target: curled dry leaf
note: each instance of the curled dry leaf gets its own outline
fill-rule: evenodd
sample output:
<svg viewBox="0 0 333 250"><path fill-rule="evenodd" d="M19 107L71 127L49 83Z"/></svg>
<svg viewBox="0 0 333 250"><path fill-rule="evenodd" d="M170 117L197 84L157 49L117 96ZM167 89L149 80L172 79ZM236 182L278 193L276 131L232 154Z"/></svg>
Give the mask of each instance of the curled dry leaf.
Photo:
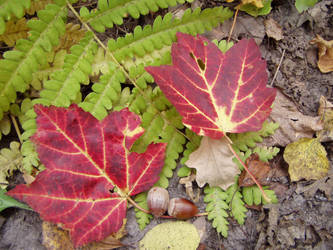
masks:
<svg viewBox="0 0 333 250"><path fill-rule="evenodd" d="M274 19L270 18L264 21L265 30L267 35L267 36L276 40L277 41L281 40L284 38L282 29L281 27Z"/></svg>
<svg viewBox="0 0 333 250"><path fill-rule="evenodd" d="M185 187L186 193L194 203L199 202L200 192L199 188L196 192L196 196L194 193L193 186L193 182L196 178L196 175L193 173L192 172L189 176L182 178L179 181L179 183L184 185Z"/></svg>
<svg viewBox="0 0 333 250"><path fill-rule="evenodd" d="M261 185L268 185L269 183L268 179L269 175L271 169L268 163L261 161L258 154L252 154L251 156L247 158L245 163L247 166L249 170L256 178ZM243 170L238 180L240 188L241 187L256 185L255 184L253 180L250 176L247 171Z"/></svg>
<svg viewBox="0 0 333 250"><path fill-rule="evenodd" d="M263 144L267 146L280 146L284 147L288 144L297 140L304 137L312 138L316 131L322 130L323 126L320 121L320 116L314 117L304 115L298 111L296 105L292 101L279 91L278 91L270 116L267 121L272 121L279 124L279 127L272 136L264 140Z"/></svg>
<svg viewBox="0 0 333 250"><path fill-rule="evenodd" d="M320 35L316 35L316 38L315 38L309 42L312 44L316 44L318 47L318 59L319 57L318 64L317 62L318 67L322 73L327 73L333 71L333 40L327 41L323 39Z"/></svg>
<svg viewBox="0 0 333 250"><path fill-rule="evenodd" d="M218 186L225 190L230 186L236 182L234 177L240 173L238 166L232 160L234 156L232 152L230 151L226 137L219 140L212 139L204 136L198 149L190 155L189 159L186 163L187 167L194 168L197 170L196 176L196 180L199 186L199 187L203 187L207 182L211 187Z"/></svg>

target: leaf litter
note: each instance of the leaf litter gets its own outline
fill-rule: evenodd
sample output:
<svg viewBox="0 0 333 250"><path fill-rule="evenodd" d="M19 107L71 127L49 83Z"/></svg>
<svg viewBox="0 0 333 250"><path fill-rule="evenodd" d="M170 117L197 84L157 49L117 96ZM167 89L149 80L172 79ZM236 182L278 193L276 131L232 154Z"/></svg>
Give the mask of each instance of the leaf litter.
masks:
<svg viewBox="0 0 333 250"><path fill-rule="evenodd" d="M233 245L228 241L224 241L224 242L226 245L227 246ZM294 199L297 197L294 196L289 199ZM290 207L290 205L288 206L289 205L285 205L285 207ZM245 245L246 244L248 244L246 242L249 242L245 240ZM275 243L278 243L276 240ZM298 211L296 210L295 210L296 212ZM243 238L246 239L246 238L247 237ZM327 0L326 3L328 2ZM236 245L239 246L241 245ZM307 216L309 216L308 214ZM316 221L315 219L314 221ZM314 242L316 242L315 240ZM252 236L251 237L252 239ZM283 241L282 242L283 244ZM281 245L281 242L280 243ZM276 244L275 245L276 247Z"/></svg>

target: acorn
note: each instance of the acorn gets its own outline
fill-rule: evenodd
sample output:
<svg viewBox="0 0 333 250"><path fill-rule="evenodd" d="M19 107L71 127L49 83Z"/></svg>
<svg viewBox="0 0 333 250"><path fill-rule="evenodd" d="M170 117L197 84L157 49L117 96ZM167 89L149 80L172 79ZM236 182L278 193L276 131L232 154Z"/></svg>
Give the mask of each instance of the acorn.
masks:
<svg viewBox="0 0 333 250"><path fill-rule="evenodd" d="M182 198L174 198L170 200L168 208L168 213L169 215L178 219L188 219L194 216L198 213L198 209L196 205L192 202L186 199Z"/></svg>
<svg viewBox="0 0 333 250"><path fill-rule="evenodd" d="M169 194L167 190L163 188L159 187L152 187L148 193L147 200L148 207L150 211L155 217L159 217L164 214L167 210L169 202Z"/></svg>

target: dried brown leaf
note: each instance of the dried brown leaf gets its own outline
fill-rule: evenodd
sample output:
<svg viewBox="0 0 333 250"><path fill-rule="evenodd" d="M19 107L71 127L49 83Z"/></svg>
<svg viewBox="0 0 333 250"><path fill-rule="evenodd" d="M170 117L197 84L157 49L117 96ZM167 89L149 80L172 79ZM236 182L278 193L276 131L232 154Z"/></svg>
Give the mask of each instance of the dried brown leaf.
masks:
<svg viewBox="0 0 333 250"><path fill-rule="evenodd" d="M284 38L282 29L281 27L274 19L270 18L266 20L265 19L264 23L267 36L276 40L277 41L281 40Z"/></svg>
<svg viewBox="0 0 333 250"><path fill-rule="evenodd" d="M238 166L232 160L234 156L232 152L230 151L226 137L219 140L215 140L208 137L203 137L199 148L194 152L190 155L189 159L186 163L187 167L194 168L197 170L196 176L196 180L199 186L202 187L208 182L211 187L218 186L225 190L231 185L235 183L235 179L234 177L240 173Z"/></svg>
<svg viewBox="0 0 333 250"><path fill-rule="evenodd" d="M296 105L292 101L279 91L278 91L270 116L267 121L272 121L278 123L279 127L272 136L264 140L263 144L267 146L280 146L284 147L290 143L304 137L311 138L314 136L315 132L323 129L323 125L320 121L320 116L315 117L309 116L304 115L298 111Z"/></svg>
<svg viewBox="0 0 333 250"><path fill-rule="evenodd" d="M318 59L319 57L318 64L317 62L318 67L322 73L327 73L333 71L333 40L328 41L323 39L321 36L317 35L315 36L317 37L310 41L311 44L316 44L318 47Z"/></svg>
<svg viewBox="0 0 333 250"><path fill-rule="evenodd" d="M262 185L267 185L271 182L268 181L268 177L271 169L268 163L261 161L260 162L259 155L257 154L252 154L251 156L247 158L245 163L247 166L250 172L254 175L258 182ZM255 185L255 183L248 173L247 171L243 170L239 177L238 182L240 187L245 187Z"/></svg>
<svg viewBox="0 0 333 250"><path fill-rule="evenodd" d="M56 225L52 223L44 221L42 225L43 244L47 250L58 250L60 249L73 250L75 249L69 235L68 231L62 229ZM118 232L110 235L110 236L99 242L94 242L87 245L81 248L81 250L106 250L118 248L124 246L124 244L118 240L127 234L125 229L126 219L125 218L123 225Z"/></svg>
<svg viewBox="0 0 333 250"><path fill-rule="evenodd" d="M6 43L9 47L13 47L16 43L17 40L28 37L28 33L29 29L27 25L27 22L25 18L21 18L23 19L15 20L11 20L6 23L6 29L4 34L0 35L0 41L2 41Z"/></svg>

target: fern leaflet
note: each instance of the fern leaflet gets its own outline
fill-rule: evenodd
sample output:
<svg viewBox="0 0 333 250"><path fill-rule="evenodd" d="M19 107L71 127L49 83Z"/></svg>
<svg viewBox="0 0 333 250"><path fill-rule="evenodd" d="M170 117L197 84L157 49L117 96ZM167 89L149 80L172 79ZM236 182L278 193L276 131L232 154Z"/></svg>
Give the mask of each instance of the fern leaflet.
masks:
<svg viewBox="0 0 333 250"><path fill-rule="evenodd" d="M166 14L163 18L159 16L155 19L153 25L146 25L142 30L141 26L137 26L134 30L133 34L128 34L124 37L121 37L116 40L109 40L108 47L118 61L122 63L128 68L133 64L133 57L135 57L135 66L143 63L147 66L147 62L151 62L160 57L170 50L169 48L174 41L176 41L176 33L179 32L188 33L194 35L210 30L232 16L232 11L226 8L220 7L209 9L202 10L198 8L193 11L191 9L187 9L181 19L173 18L171 13ZM168 49L163 48L168 45Z"/></svg>
<svg viewBox="0 0 333 250"><path fill-rule="evenodd" d="M114 69L109 73L102 75L99 82L94 84L92 87L93 92L91 92L79 106L83 108L85 111L89 112L93 115L100 120L107 116L107 110L111 110L112 106L112 103L118 99L121 92L121 85L125 80L125 78L121 71L117 71Z"/></svg>
<svg viewBox="0 0 333 250"><path fill-rule="evenodd" d="M241 193L238 189L238 186L235 182L235 184L229 187L226 192L228 194L227 203L229 203L229 205L231 209L231 213L232 215L237 221L240 225L243 225L246 217L247 207L246 209L245 204L241 197L243 197Z"/></svg>
<svg viewBox="0 0 333 250"><path fill-rule="evenodd" d="M12 174L14 170L21 169L22 163L22 157L19 149L20 145L20 143L13 141L10 144L10 148L5 148L1 149L0 154L0 189L6 187L7 182L6 177Z"/></svg>
<svg viewBox="0 0 333 250"><path fill-rule="evenodd" d="M0 70L1 74L0 85L0 119L2 116L3 112L8 111L9 107L9 104L14 102L16 98L16 91L23 92L28 88L28 84L31 82L33 73L37 71L41 66L47 64L46 59L47 52L50 52L53 46L57 45L59 40L59 36L65 32L65 26L63 19L66 14L66 7L63 2L63 5L59 5L51 4L47 5L45 9L38 12L39 20L31 20L27 23L30 30L28 39L22 39L18 40L16 45L15 50L4 53L4 59L0 61Z"/></svg>
<svg viewBox="0 0 333 250"><path fill-rule="evenodd" d="M92 70L91 65L93 60L94 54L97 50L97 44L94 42L92 34L88 32L85 37L81 40L79 44L72 46L71 50L71 54L66 55L64 64L62 70L51 75L51 79L44 83L44 88L41 92L40 95L43 101L43 104L49 105L62 106L69 106L71 103L77 96L80 91L80 83L89 84L89 77L88 77Z"/></svg>
<svg viewBox="0 0 333 250"><path fill-rule="evenodd" d="M137 222L138 223L141 230L145 228L148 223L149 225L150 220L154 217L150 214L148 214L141 211L136 208L135 207L135 211ZM147 192L144 192L137 195L136 196L134 200L140 207L145 209L148 210L147 199Z"/></svg>
<svg viewBox="0 0 333 250"><path fill-rule="evenodd" d="M192 131L187 128L186 127L185 134L186 132L186 137L190 140L186 143L186 147L183 153L183 156L180 162L183 165L180 169L179 167L178 173L177 173L179 177L185 177L190 175L191 171L191 169L185 165L186 161L189 159L189 155L193 152L199 147L201 140L201 138L203 137L199 136Z"/></svg>
<svg viewBox="0 0 333 250"><path fill-rule="evenodd" d="M123 22L123 18L128 15L128 14L137 19L141 15L147 15L151 11L156 12L160 8L167 8L170 6L174 6L180 3L184 3L185 0L127 0L115 0L111 1L103 0L98 0L98 8L90 12L85 6L80 9L80 14L83 20L88 23L98 32L105 32L105 28L112 28L114 24L121 25ZM194 0L187 0L188 2L192 2Z"/></svg>
<svg viewBox="0 0 333 250"><path fill-rule="evenodd" d="M225 237L227 237L228 233L228 224L229 224L227 220L228 215L226 211L228 208L226 201L228 197L228 194L218 187L209 187L207 186L204 190L205 196L203 201L207 203L206 210L208 213L208 218L209 220L213 220L212 225L215 229Z"/></svg>
<svg viewBox="0 0 333 250"><path fill-rule="evenodd" d="M270 122L265 121L263 124L262 129L258 131L253 132L249 132L237 134L230 134L229 136L232 141L233 141L233 145L234 149L238 149L245 152L250 148L256 147L256 143L261 142L263 141L263 137L267 137L273 134L274 134L275 130L280 126L276 123Z"/></svg>
<svg viewBox="0 0 333 250"><path fill-rule="evenodd" d="M263 197L261 192L257 186L251 186L249 187L243 187L242 190L242 194L246 203L246 204L251 206L254 205L267 204L267 202ZM278 201L274 191L272 190L268 190L267 187L263 187L264 191L267 196L271 201L271 203L277 203Z"/></svg>

